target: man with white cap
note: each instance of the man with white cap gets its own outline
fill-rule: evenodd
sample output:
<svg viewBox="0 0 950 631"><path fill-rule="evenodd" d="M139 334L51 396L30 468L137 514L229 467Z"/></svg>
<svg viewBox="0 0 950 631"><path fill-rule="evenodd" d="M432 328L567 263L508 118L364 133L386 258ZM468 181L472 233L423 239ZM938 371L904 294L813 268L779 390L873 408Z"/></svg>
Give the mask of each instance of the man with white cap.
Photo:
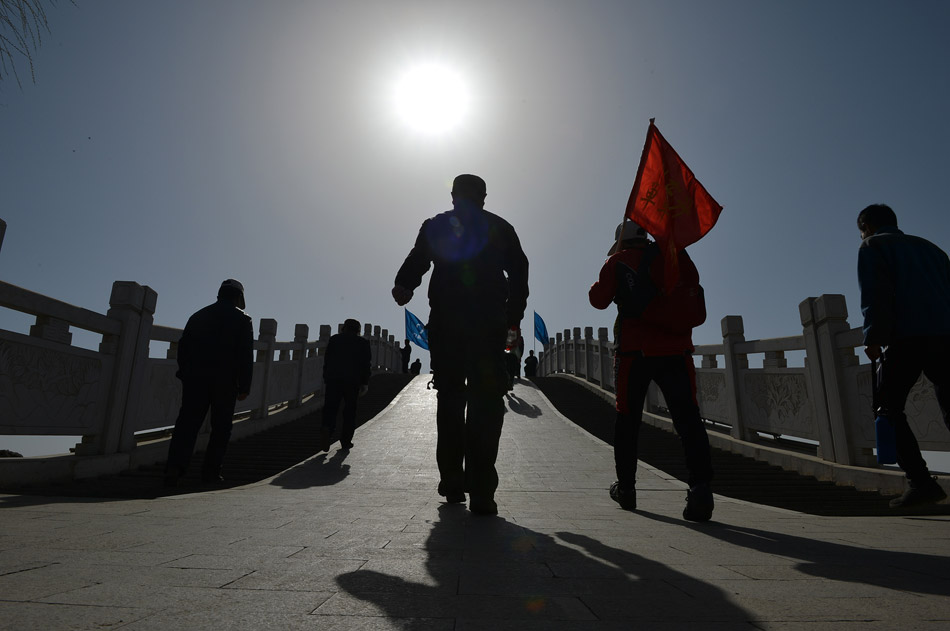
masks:
<svg viewBox="0 0 950 631"><path fill-rule="evenodd" d="M710 484L713 475L708 437L700 416L696 396L695 370L692 358L692 328L703 323L706 317L704 300L697 270L684 249L677 253L678 280L671 291L663 293L665 269L658 244L649 240L644 229L632 221L626 221L617 228L614 245L589 293L590 305L603 310L615 302L618 306L618 317L615 329L616 420L614 444L617 481L610 487L610 497L626 510L636 510L635 482L638 459L638 439L644 401L650 381L656 382L663 394L684 449L690 485L683 517L691 521L708 521L712 516L713 500Z"/></svg>
<svg viewBox="0 0 950 631"><path fill-rule="evenodd" d="M164 481L166 486L176 487L180 477L186 473L201 425L210 407L211 435L206 449L202 471L202 481L208 483L221 482L220 469L230 437L236 401L245 399L249 395L253 369L253 329L251 317L245 311L244 286L236 280L228 279L221 284L216 302L198 311L189 318L178 344L177 358L179 369L176 375L182 382L182 403L170 443Z"/></svg>

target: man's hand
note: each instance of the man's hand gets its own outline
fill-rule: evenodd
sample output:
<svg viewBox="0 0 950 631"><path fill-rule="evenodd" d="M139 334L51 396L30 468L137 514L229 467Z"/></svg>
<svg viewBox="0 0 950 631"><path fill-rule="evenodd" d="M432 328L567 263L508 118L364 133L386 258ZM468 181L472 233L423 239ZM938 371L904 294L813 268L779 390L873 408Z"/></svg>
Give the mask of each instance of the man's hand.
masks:
<svg viewBox="0 0 950 631"><path fill-rule="evenodd" d="M392 290L392 295L398 306L403 306L411 300L413 296L413 290L408 289L400 285L395 285Z"/></svg>
<svg viewBox="0 0 950 631"><path fill-rule="evenodd" d="M241 393L240 392L237 396L237 401L242 401L246 399L249 395L249 393L245 392Z"/></svg>
<svg viewBox="0 0 950 631"><path fill-rule="evenodd" d="M873 361L877 360L881 357L882 353L882 347L878 345L871 345L865 347L865 353L868 358Z"/></svg>
<svg viewBox="0 0 950 631"><path fill-rule="evenodd" d="M367 384L362 384L364 385L361 385L359 390L358 397L362 397L367 394L369 388Z"/></svg>

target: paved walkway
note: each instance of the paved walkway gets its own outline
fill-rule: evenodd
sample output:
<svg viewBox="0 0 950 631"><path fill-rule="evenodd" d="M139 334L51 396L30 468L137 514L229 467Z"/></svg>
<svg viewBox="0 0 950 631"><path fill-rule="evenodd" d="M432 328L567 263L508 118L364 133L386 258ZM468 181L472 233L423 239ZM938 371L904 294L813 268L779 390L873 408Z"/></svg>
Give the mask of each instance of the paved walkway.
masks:
<svg viewBox="0 0 950 631"><path fill-rule="evenodd" d="M731 629L950 629L950 517L819 518L719 497L713 523L695 525L681 520L685 489L660 471L640 468L638 513L622 512L606 495L612 478L612 450L563 419L530 384L519 384L508 406L500 456L499 518L473 516L463 506L441 504L436 488L434 415L435 395L420 376L380 416L358 430L353 451L319 455L264 482L229 490L146 500L120 500L0 496L0 629L405 629L446 630Z"/></svg>

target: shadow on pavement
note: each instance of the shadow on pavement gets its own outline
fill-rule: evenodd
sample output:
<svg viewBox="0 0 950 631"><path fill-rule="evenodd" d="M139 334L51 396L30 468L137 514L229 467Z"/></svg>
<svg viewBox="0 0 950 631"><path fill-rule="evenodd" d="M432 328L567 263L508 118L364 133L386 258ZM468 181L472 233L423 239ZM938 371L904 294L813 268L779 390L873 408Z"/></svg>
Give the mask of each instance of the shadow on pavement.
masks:
<svg viewBox="0 0 950 631"><path fill-rule="evenodd" d="M542 412L539 407L521 399L512 391L506 394L505 399L508 408L512 413L530 418L537 418L541 416Z"/></svg>
<svg viewBox="0 0 950 631"><path fill-rule="evenodd" d="M730 601L728 594L717 587L642 556L608 546L590 537L563 532L553 537L501 519L474 516L461 506L443 505L424 545L427 555L424 573L410 568L403 577L367 569L339 575L336 580L348 597L370 603L390 618L446 618L499 621L504 628L545 629L556 623L558 629L590 629L593 622L604 621L647 624L654 622L693 624L702 622L703 628L753 629L750 613ZM317 613L336 613L333 606ZM352 613L354 608L342 603L342 607Z"/></svg>
<svg viewBox="0 0 950 631"><path fill-rule="evenodd" d="M808 575L831 580L857 583L922 594L946 596L950 591L950 565L946 557L913 552L882 550L844 543L836 543L758 529L712 522L705 524L690 524L655 513L639 510L635 513L659 522L689 527L722 542L772 555L802 561L793 567ZM935 536L922 528L919 536ZM947 520L937 520L945 526Z"/></svg>
<svg viewBox="0 0 950 631"><path fill-rule="evenodd" d="M343 463L349 454L348 450L338 449L331 457L327 458L328 454L324 453L297 465L285 471L272 480L271 484L287 489L302 489L320 486L329 486L339 483L349 475L350 465Z"/></svg>

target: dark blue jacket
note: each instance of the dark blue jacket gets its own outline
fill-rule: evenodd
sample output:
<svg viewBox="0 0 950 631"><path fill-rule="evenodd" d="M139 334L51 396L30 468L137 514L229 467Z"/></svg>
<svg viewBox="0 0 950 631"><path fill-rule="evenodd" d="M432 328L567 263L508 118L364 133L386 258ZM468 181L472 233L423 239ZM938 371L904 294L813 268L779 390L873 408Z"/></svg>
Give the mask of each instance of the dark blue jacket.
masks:
<svg viewBox="0 0 950 631"><path fill-rule="evenodd" d="M177 362L179 367L177 375L182 381L208 380L220 382L233 382L237 387L239 393L249 393L253 371L253 329L251 317L228 300L220 298L217 302L198 311L189 318L178 344Z"/></svg>
<svg viewBox="0 0 950 631"><path fill-rule="evenodd" d="M922 238L905 234L895 227L884 227L863 241L859 249L858 262L858 277L861 294L861 308L864 319L864 344L884 346L911 337L950 336L950 259L945 252L932 243Z"/></svg>
<svg viewBox="0 0 950 631"><path fill-rule="evenodd" d="M395 284L414 290L420 285L424 274L433 266L428 293L432 314L447 315L457 318L468 315L498 313L510 327L518 325L523 317L528 295L528 262L514 228L502 218L480 208L460 204L456 209L439 214L423 223L413 248L396 275Z"/></svg>
<svg viewBox="0 0 950 631"><path fill-rule="evenodd" d="M350 386L367 385L371 375L372 352L369 341L353 332L343 332L331 336L327 345L324 361L323 374L324 382Z"/></svg>

